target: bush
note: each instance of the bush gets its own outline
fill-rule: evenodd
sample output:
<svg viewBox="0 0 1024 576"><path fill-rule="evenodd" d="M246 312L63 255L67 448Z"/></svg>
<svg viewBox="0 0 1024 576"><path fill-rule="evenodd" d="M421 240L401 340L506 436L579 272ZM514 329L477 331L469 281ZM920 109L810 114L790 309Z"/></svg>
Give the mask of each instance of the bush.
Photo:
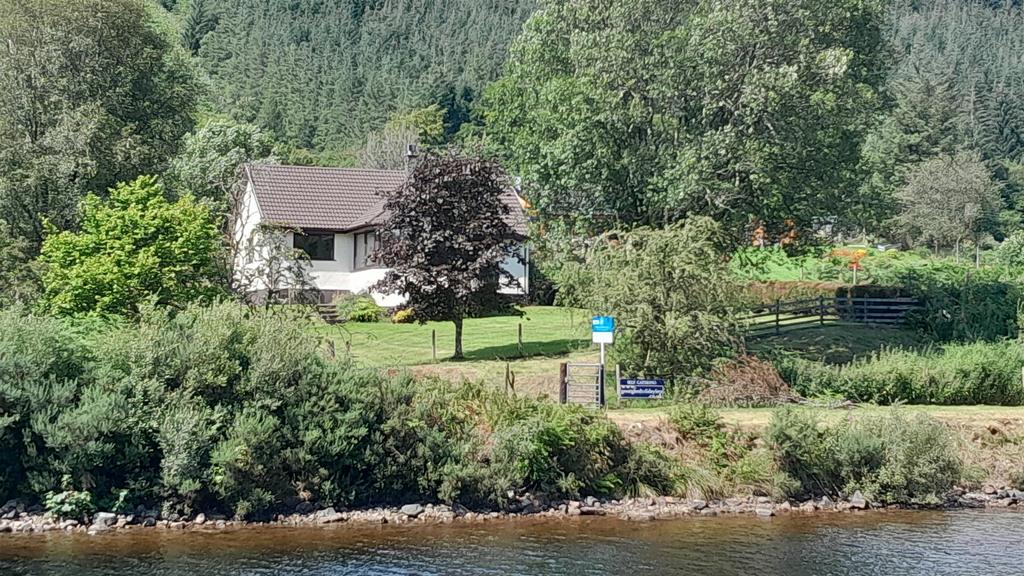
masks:
<svg viewBox="0 0 1024 576"><path fill-rule="evenodd" d="M963 469L949 431L937 421L924 415L909 417L895 410L884 415L868 416L847 420L828 428L822 428L813 413L788 408L776 412L766 435L767 444L774 453L780 468L794 479L802 494L848 496L859 489L870 500L885 503L905 503L936 504L961 478Z"/></svg>
<svg viewBox="0 0 1024 576"><path fill-rule="evenodd" d="M339 320L344 321L369 323L381 321L385 314L384 309L377 304L372 297L365 295L348 295L342 296L335 300L335 304Z"/></svg>
<svg viewBox="0 0 1024 576"><path fill-rule="evenodd" d="M392 322L396 324L407 324L415 322L415 315L413 310L409 309L401 309L394 313L391 318Z"/></svg>
<svg viewBox="0 0 1024 576"><path fill-rule="evenodd" d="M967 404L1024 405L1024 389L1021 385L1021 374L1024 367L1024 349L1018 341L1006 341L993 343L949 344L921 352L889 348L844 365L836 366L785 356L775 359L782 377L800 394L809 397L840 397L858 402L885 404L904 402L917 404L963 405Z"/></svg>
<svg viewBox="0 0 1024 576"><path fill-rule="evenodd" d="M309 321L286 310L253 311L230 303L208 308L191 307L174 313L145 307L135 322L88 322L72 325L25 315L24 310L0 313L0 501L13 497L39 498L52 492L52 505L77 513L85 495L110 495L92 503L110 510L141 503L184 514L215 508L242 517L262 519L304 500L324 505L392 504L413 501L440 501L489 506L508 504L509 495L540 494L553 498L669 492L678 474L673 461L654 447L629 445L619 428L600 413L530 399L514 398L479 386L383 375L324 357Z"/></svg>
<svg viewBox="0 0 1024 576"><path fill-rule="evenodd" d="M625 233L607 235L591 252L586 263L573 274L563 274L562 281L573 285L560 285L559 289L574 294L583 307L615 316L620 328L620 334L612 351L614 360L630 373L673 377L687 375L709 369L716 358L732 356L738 345L738 328L736 316L739 289L730 275L718 245L721 231L711 219L693 218L683 224L657 230L638 229Z"/></svg>
<svg viewBox="0 0 1024 576"><path fill-rule="evenodd" d="M83 491L66 490L66 491L47 493L43 503L45 510L56 518L83 520L94 512L96 508L93 503L91 495L87 492Z"/></svg>

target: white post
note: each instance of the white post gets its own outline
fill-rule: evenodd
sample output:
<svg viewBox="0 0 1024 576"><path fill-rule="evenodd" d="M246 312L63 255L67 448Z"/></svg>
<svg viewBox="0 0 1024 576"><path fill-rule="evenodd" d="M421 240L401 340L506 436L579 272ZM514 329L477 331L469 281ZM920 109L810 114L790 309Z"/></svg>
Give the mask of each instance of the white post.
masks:
<svg viewBox="0 0 1024 576"><path fill-rule="evenodd" d="M616 389L618 398L621 399L621 374L620 365L616 363L615 373Z"/></svg>
<svg viewBox="0 0 1024 576"><path fill-rule="evenodd" d="M601 342L603 343L600 343L600 363L603 367L605 364L605 343Z"/></svg>

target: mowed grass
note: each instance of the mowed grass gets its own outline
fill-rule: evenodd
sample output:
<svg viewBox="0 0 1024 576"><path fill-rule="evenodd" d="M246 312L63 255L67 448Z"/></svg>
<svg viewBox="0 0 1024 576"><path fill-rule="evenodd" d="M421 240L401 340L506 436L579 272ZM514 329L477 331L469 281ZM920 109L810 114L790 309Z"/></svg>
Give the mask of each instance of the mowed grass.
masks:
<svg viewBox="0 0 1024 576"><path fill-rule="evenodd" d="M432 332L436 332L437 362L465 364L476 362L517 360L522 358L562 356L587 349L590 344L590 315L583 310L555 307L532 306L523 308L525 315L467 319L464 325L463 342L465 360L451 361L454 350L454 324L450 322L429 322L425 324L361 323L347 323L323 328L340 350L348 348L355 362L367 367L408 367L435 363L432 352ZM518 344L518 326L522 324L523 344L521 351Z"/></svg>
<svg viewBox="0 0 1024 576"><path fill-rule="evenodd" d="M321 328L340 352L348 349L355 363L367 368L406 369L419 376L436 376L453 381L480 381L492 386L504 386L511 381L517 393L540 396L558 397L559 365L563 362L596 362L599 353L590 344L590 314L583 310L555 307L524 307L524 316L514 316L467 319L464 326L463 344L465 360L453 360L454 344L454 325L450 322L430 322L425 324L361 323L348 323ZM432 331L436 331L437 361L433 359L431 344ZM521 352L518 343L518 326L522 324L523 344Z"/></svg>

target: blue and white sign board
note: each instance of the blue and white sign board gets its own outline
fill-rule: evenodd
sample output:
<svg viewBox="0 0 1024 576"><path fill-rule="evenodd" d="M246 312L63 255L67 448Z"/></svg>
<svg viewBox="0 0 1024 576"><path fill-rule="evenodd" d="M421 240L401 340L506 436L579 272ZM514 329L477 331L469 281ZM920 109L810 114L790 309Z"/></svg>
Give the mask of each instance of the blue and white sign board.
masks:
<svg viewBox="0 0 1024 576"><path fill-rule="evenodd" d="M648 379L624 378L619 380L619 395L621 399L664 399L665 383L663 379L658 378Z"/></svg>
<svg viewBox="0 0 1024 576"><path fill-rule="evenodd" d="M614 342L615 321L613 317L607 316L594 316L592 319L592 342L600 344L610 344Z"/></svg>

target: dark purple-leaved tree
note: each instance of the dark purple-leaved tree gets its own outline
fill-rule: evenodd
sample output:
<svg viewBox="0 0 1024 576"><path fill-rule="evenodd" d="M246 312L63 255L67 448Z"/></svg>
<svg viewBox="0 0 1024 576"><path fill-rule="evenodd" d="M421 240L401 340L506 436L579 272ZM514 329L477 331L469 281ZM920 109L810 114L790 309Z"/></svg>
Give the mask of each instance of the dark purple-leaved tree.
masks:
<svg viewBox="0 0 1024 576"><path fill-rule="evenodd" d="M500 266L514 252L515 232L509 222L510 207L503 198L506 194L508 179L501 166L494 160L450 150L427 152L417 163L402 186L386 195L384 207L387 218L379 232L380 244L375 254L377 263L391 270L374 288L380 292L404 294L414 319L420 322L447 320L455 324L455 358L463 358L463 322L465 318L489 313L511 311L513 306L497 292L499 285L516 286L518 281Z"/></svg>

